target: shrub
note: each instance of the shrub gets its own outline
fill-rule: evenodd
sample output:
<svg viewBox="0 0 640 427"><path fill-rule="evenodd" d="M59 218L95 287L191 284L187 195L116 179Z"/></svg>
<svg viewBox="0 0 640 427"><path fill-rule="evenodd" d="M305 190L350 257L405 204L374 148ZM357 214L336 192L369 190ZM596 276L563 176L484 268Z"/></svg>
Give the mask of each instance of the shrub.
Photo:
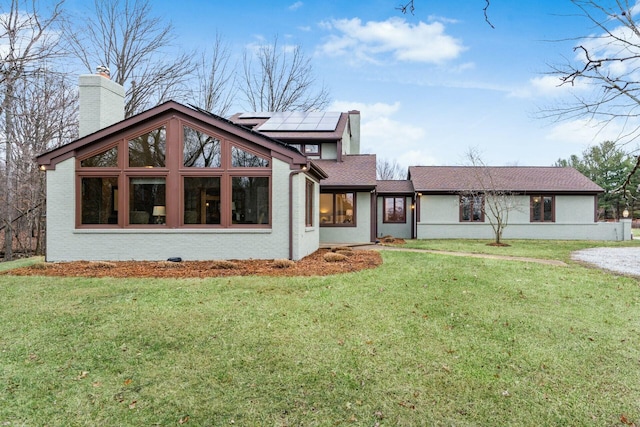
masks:
<svg viewBox="0 0 640 427"><path fill-rule="evenodd" d="M339 253L331 252L327 252L323 257L326 262L339 262L347 260L348 258L347 256Z"/></svg>
<svg viewBox="0 0 640 427"><path fill-rule="evenodd" d="M238 265L235 263L231 261L223 260L217 260L215 261L214 261L210 264L209 269L237 269Z"/></svg>
<svg viewBox="0 0 640 427"><path fill-rule="evenodd" d="M275 268L279 268L283 269L293 267L295 264L295 262L291 260L287 259L277 259L273 261L273 267Z"/></svg>

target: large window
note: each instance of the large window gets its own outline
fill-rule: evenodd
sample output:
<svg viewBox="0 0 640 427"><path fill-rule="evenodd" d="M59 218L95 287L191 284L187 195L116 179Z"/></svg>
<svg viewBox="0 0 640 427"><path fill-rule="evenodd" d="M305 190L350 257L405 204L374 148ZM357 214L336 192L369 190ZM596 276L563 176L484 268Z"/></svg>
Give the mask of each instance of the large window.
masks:
<svg viewBox="0 0 640 427"><path fill-rule="evenodd" d="M184 224L221 224L220 185L220 177L184 177Z"/></svg>
<svg viewBox="0 0 640 427"><path fill-rule="evenodd" d="M79 153L77 157L77 187L78 213L76 223L78 227L218 227L269 226L271 222L271 159L268 151L228 140L182 121L178 118L172 118L152 129L142 130L90 152Z"/></svg>
<svg viewBox="0 0 640 427"><path fill-rule="evenodd" d="M232 177L232 199L231 206L232 222L235 224L265 224L269 223L269 177L251 177L243 176L241 177Z"/></svg>
<svg viewBox="0 0 640 427"><path fill-rule="evenodd" d="M383 222L388 223L406 223L406 201L404 197L385 197L383 201Z"/></svg>
<svg viewBox="0 0 640 427"><path fill-rule="evenodd" d="M130 178L129 191L129 223L134 224L164 224L166 217L166 183L165 178L147 177L141 178Z"/></svg>
<svg viewBox="0 0 640 427"><path fill-rule="evenodd" d="M118 177L86 177L81 179L81 220L82 224L117 224L118 215L117 194Z"/></svg>
<svg viewBox="0 0 640 427"><path fill-rule="evenodd" d="M480 195L475 195L471 196L467 195L460 195L460 222L484 222L484 197Z"/></svg>
<svg viewBox="0 0 640 427"><path fill-rule="evenodd" d="M322 193L320 196L320 224L324 226L338 225L343 226L355 226L355 193L351 192L342 192L338 193Z"/></svg>
<svg viewBox="0 0 640 427"><path fill-rule="evenodd" d="M555 222L555 200L553 196L533 195L530 199L530 222Z"/></svg>

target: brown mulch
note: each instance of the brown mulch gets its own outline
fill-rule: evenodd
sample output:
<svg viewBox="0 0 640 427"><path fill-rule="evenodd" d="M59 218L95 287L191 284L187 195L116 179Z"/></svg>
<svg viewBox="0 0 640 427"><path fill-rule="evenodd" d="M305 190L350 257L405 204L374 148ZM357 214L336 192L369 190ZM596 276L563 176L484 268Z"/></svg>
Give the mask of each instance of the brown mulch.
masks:
<svg viewBox="0 0 640 427"><path fill-rule="evenodd" d="M293 262L286 260L243 260L221 261L185 261L181 262L123 261L106 262L98 261L88 261L49 263L41 263L0 273L8 275L25 276L91 277L112 277L117 278L140 277L167 278L197 278L243 276L322 276L352 272L374 268L382 264L382 259L379 252L370 250L336 251L345 254L344 260L328 262L324 256L330 249L321 249L298 261Z"/></svg>

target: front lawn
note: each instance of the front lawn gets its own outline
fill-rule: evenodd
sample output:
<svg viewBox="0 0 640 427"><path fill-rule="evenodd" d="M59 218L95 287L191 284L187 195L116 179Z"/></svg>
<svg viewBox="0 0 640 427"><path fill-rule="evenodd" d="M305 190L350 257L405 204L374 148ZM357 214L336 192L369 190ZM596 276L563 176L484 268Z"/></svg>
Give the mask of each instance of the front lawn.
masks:
<svg viewBox="0 0 640 427"><path fill-rule="evenodd" d="M640 246L640 240L631 240L618 242L606 241L581 241L571 240L567 241L557 240L523 240L507 239L502 242L509 246L491 246L492 240L470 239L425 239L423 240L409 240L401 247L431 250L461 252L501 255L561 260L566 262L570 260L570 254L574 251L594 247L627 247Z"/></svg>
<svg viewBox="0 0 640 427"><path fill-rule="evenodd" d="M623 425L623 421L640 424L640 287L638 281L579 266L555 267L520 262L385 251L383 267L351 274L308 278L241 277L213 279L103 279L0 276L0 426L44 425L53 426L282 425L389 425L519 425Z"/></svg>

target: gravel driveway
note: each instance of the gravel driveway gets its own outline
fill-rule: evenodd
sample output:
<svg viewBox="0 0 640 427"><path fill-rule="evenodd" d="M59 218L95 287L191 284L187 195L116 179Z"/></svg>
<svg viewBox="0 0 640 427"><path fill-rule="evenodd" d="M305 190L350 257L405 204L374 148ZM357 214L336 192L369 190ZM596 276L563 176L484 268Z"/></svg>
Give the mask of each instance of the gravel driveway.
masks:
<svg viewBox="0 0 640 427"><path fill-rule="evenodd" d="M572 259L592 264L598 267L620 273L636 276L640 276L640 248L633 247L617 248L612 248L600 247L581 250L577 251L572 254Z"/></svg>

